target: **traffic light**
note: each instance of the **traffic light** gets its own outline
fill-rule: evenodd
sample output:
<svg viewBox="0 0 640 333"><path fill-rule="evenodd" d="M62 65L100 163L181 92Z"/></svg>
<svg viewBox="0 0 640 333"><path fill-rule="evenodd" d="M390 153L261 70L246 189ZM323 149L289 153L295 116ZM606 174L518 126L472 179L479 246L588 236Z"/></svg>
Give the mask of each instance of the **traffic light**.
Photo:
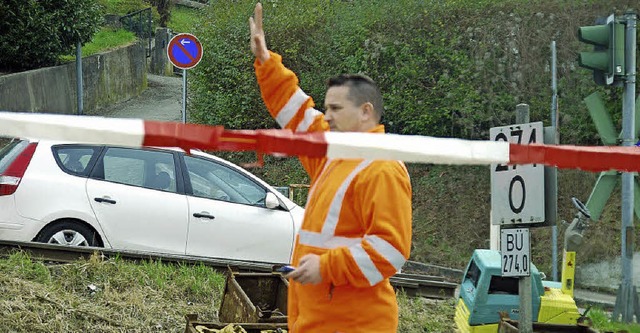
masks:
<svg viewBox="0 0 640 333"><path fill-rule="evenodd" d="M578 32L579 40L588 44L594 45L594 50L591 52L580 52L578 61L580 66L593 70L594 74L594 81L599 85L610 85L614 83L616 76L620 77L625 74L624 50L625 44L624 34L625 34L624 24L615 22L615 17L613 14L605 19L601 18L597 19L595 26L591 26L579 27Z"/></svg>

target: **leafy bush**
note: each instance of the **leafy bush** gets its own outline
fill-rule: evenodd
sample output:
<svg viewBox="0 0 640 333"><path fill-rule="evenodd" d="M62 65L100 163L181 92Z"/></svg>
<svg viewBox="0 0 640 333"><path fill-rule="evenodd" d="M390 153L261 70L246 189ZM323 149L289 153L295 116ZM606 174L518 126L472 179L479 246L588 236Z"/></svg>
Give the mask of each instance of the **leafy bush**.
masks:
<svg viewBox="0 0 640 333"><path fill-rule="evenodd" d="M285 64L299 75L301 86L319 105L323 104L326 78L342 72L363 72L378 81L385 98L385 116L383 120L389 132L487 140L489 128L513 123L515 104L526 103L530 105L532 121L543 121L549 126L551 97L550 44L555 39L557 48L561 138L564 143L595 144L598 138L582 99L595 90L605 91L605 100L615 113L620 111L619 89L601 89L593 84L590 72L577 66L577 53L582 50L576 34L578 26L593 25L595 17L613 12L620 14L635 3L631 0L615 1L536 1L511 0L499 1L448 0L429 2L415 0L393 1L378 0L362 1L263 1L267 42L270 49L283 55ZM195 30L204 47L204 58L190 77L193 87L190 104L192 119L202 123L220 124L230 128L267 128L276 126L265 111L254 77L247 19L253 12L255 1L243 0L231 2L212 2L203 23Z"/></svg>
<svg viewBox="0 0 640 333"><path fill-rule="evenodd" d="M63 1L51 0L5 0L0 3L0 31L4 32L0 36L0 65L3 69L20 70L55 65L60 55L67 54L73 50L78 42L83 44L91 40L92 35L100 28L102 18L100 8L96 0L67 0Z"/></svg>

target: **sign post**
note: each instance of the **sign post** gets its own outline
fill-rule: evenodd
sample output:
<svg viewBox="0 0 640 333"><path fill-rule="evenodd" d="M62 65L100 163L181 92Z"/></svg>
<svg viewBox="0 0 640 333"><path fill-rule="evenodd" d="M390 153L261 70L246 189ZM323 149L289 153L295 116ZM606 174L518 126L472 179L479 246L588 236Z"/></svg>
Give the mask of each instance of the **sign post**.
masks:
<svg viewBox="0 0 640 333"><path fill-rule="evenodd" d="M520 301L519 322L519 331L525 333L533 333L532 316L532 299L530 269L530 238L529 229L521 227L545 222L545 187L538 184L545 184L545 166L536 164L522 165L492 164L491 169L491 215L492 227L509 227L500 231L500 250L502 265L502 276L519 277L519 297ZM520 103L516 108L516 124L490 129L491 140L522 144L543 143L544 128L542 122L529 123L529 105Z"/></svg>
<svg viewBox="0 0 640 333"><path fill-rule="evenodd" d="M194 35L186 33L175 35L169 42L167 49L167 55L171 63L176 67L183 70L182 74L183 80L183 90L182 117L183 123L186 123L186 102L187 80L187 74L186 70L195 67L201 60L203 52L201 43L199 41Z"/></svg>

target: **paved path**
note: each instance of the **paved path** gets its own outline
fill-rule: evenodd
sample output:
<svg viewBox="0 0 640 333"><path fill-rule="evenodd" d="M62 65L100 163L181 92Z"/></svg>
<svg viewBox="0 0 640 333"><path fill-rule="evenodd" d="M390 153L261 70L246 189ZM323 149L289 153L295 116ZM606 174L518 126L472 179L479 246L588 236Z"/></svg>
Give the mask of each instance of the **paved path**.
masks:
<svg viewBox="0 0 640 333"><path fill-rule="evenodd" d="M106 117L123 118L141 118L147 120L172 121L182 121L182 78L177 76L170 77L147 74L148 88L142 92L139 96L110 106L101 108L98 112Z"/></svg>

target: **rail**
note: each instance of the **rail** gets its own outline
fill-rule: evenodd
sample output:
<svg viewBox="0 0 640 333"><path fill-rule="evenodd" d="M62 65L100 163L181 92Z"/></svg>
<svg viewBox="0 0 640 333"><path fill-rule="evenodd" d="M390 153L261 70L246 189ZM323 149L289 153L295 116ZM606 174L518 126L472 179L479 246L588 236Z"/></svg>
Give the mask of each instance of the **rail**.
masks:
<svg viewBox="0 0 640 333"><path fill-rule="evenodd" d="M150 261L160 261L166 263L193 265L203 265L211 267L222 273L226 272L231 268L236 271L243 272L272 272L274 268L282 264L225 259L221 258L199 257L180 255L159 254L150 252L132 251L119 251L96 247L75 247L63 245L28 242L0 241L0 257L7 257L14 253L21 251L27 254L33 259L48 262L59 262L68 263L83 259L88 259L92 256L96 255L106 259L113 258L135 262ZM456 283L444 281L447 277L421 274L398 273L389 279L395 289L403 290L409 297L422 297L436 299L445 299L455 297Z"/></svg>

